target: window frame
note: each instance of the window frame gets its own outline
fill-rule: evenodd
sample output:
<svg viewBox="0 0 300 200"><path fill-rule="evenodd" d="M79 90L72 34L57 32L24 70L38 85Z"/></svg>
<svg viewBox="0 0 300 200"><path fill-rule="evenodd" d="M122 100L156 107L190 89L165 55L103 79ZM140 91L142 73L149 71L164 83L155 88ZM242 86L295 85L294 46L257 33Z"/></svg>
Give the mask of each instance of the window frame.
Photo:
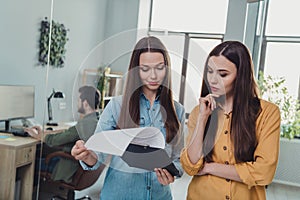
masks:
<svg viewBox="0 0 300 200"><path fill-rule="evenodd" d="M262 34L259 36L257 34L255 41L255 43L258 43L259 39L258 37L263 37L261 39L260 52L258 58L255 59L257 59L257 63L259 63L258 71L262 71L264 74L264 68L265 70L267 48L268 44L272 42L273 43L288 43L293 44L291 43L296 43L300 44L300 35L298 36L277 35L267 35L266 33L266 29L268 16L269 4L269 0L263 0L265 1L266 11L264 14L264 16L262 18L263 21L262 22L263 25L262 30ZM298 99L300 102L300 82L299 80L298 87Z"/></svg>
<svg viewBox="0 0 300 200"><path fill-rule="evenodd" d="M175 31L169 30L161 30L153 29L151 26L152 22L153 6L153 1L155 0L150 0L150 8L148 26L148 33L149 35L153 34L157 35L167 35L165 34L172 35L180 35L184 36L184 47L182 63L181 72L181 78L179 91L179 104L180 102L183 106L184 105L184 101L186 84L186 80L188 63L189 47L191 38L192 39L204 39L215 40L219 40L223 43L225 34L221 33L193 32ZM225 25L225 31L226 29L226 23Z"/></svg>

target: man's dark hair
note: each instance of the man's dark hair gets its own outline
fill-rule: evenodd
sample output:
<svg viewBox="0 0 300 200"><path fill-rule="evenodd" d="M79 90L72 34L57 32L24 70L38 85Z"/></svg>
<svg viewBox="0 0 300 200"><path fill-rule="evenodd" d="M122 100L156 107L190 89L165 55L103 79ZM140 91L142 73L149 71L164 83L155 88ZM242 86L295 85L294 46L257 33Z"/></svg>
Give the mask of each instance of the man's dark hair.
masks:
<svg viewBox="0 0 300 200"><path fill-rule="evenodd" d="M98 90L95 87L91 86L81 86L83 87L79 88L80 98L82 101L86 100L90 106L91 108L98 109L98 108L100 101L100 94Z"/></svg>

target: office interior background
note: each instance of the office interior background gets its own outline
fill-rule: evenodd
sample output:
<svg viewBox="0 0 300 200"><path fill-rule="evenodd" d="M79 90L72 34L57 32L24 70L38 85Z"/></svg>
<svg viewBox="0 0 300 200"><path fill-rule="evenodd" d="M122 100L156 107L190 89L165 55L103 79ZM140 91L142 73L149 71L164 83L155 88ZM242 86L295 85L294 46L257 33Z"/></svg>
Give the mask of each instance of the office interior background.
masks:
<svg viewBox="0 0 300 200"><path fill-rule="evenodd" d="M239 40L247 45L253 57L256 78L261 70L265 76L281 77L285 79L284 85L292 98L300 100L300 74L298 56L300 49L300 28L294 21L300 18L298 10L300 3L296 0L212 0L208 1L200 0L57 0L46 0L42 1L34 0L21 1L15 0L2 0L0 10L0 42L0 64L1 68L0 79L0 85L33 85L35 89L35 107L34 120L42 125L47 122L46 102L53 89L65 93L65 99L52 99L53 107L53 116L55 121L76 121L79 116L77 112L77 89L84 84L83 77L85 69L97 69L101 66L110 66L112 73L122 73L125 78L131 52L137 40L144 36L151 35L159 37L165 44L170 52L172 67L174 98L185 106L188 114L197 103L200 92L203 65L209 51L216 45L225 40ZM46 18L64 24L68 30L64 68L58 68L51 66L41 66L38 62L40 31L40 23ZM298 170L300 163L300 158L293 157L294 163L287 162L288 169L283 170L283 174L289 171L294 175L288 180L278 175L274 184L273 189L267 196L271 199L295 199L300 198L300 176ZM296 151L290 149L291 145L295 146L300 153L300 142L293 139L292 143L281 145L281 149L286 148L287 154L297 155ZM281 152L282 163L287 161ZM4 124L0 122L0 128Z"/></svg>

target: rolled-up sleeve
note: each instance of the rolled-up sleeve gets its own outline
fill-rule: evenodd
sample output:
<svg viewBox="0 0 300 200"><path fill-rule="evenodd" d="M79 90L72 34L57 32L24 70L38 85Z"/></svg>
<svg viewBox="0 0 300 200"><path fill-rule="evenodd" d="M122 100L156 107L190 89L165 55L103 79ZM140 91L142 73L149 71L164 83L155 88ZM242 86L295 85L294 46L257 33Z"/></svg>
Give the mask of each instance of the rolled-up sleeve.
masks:
<svg viewBox="0 0 300 200"><path fill-rule="evenodd" d="M263 186L271 183L275 173L278 160L279 150L280 126L280 113L278 107L272 104L266 104L256 122L257 134L257 145L256 149L254 153L254 161L252 162L239 163L235 165L237 172L244 183L248 185L248 188L257 185Z"/></svg>
<svg viewBox="0 0 300 200"><path fill-rule="evenodd" d="M82 161L81 160L79 161L81 166L84 170L94 170L98 169L98 168L102 163L101 161L100 163L99 159L95 165L91 167L87 165Z"/></svg>
<svg viewBox="0 0 300 200"><path fill-rule="evenodd" d="M203 158L202 158L196 163L195 164L191 163L191 162L188 156L187 150L186 148L184 149L183 150L181 154L180 160L183 168L186 173L191 176L196 175L200 170L203 166Z"/></svg>

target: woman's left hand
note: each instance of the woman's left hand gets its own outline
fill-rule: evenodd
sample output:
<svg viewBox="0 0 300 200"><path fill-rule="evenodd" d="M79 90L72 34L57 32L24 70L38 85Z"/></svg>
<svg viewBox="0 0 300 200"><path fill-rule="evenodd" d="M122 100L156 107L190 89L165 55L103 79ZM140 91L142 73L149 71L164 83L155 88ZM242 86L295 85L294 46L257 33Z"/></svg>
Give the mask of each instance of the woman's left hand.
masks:
<svg viewBox="0 0 300 200"><path fill-rule="evenodd" d="M155 168L154 170L156 173L158 181L163 185L169 185L169 184L174 182L175 179L174 176L173 176L165 169L159 168Z"/></svg>

